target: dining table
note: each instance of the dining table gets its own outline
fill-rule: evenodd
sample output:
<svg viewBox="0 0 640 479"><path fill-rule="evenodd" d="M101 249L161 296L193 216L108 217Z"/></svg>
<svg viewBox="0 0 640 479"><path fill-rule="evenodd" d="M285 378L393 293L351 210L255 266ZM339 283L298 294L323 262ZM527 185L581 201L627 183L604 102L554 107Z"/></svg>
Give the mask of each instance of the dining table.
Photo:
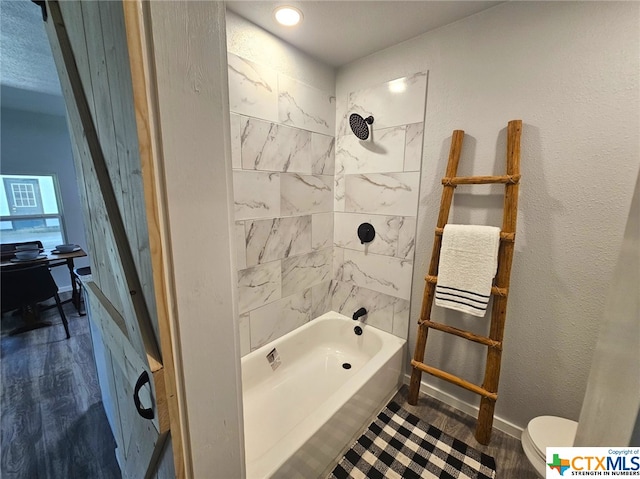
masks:
<svg viewBox="0 0 640 479"><path fill-rule="evenodd" d="M0 268L18 268L46 262L50 268L63 266L67 266L70 275L72 290L72 297L61 303L72 302L78 312L80 312L81 294L80 290L75 279L74 266L74 259L82 257L86 257L87 253L79 246L74 251L67 253L61 253L56 250L45 250L36 258L32 260L19 260L15 257L11 258L3 258L0 263Z"/></svg>

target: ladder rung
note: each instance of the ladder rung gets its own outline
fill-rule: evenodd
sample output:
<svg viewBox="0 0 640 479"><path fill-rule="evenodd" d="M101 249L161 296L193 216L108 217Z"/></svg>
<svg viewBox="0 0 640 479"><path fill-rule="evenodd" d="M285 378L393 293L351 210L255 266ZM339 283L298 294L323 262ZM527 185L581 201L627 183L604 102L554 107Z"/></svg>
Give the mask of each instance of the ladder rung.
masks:
<svg viewBox="0 0 640 479"><path fill-rule="evenodd" d="M428 320L423 320L418 323L424 325L425 325L431 328L458 336L493 348L502 349L502 343L485 336L478 335L469 331L464 330Z"/></svg>
<svg viewBox="0 0 640 479"><path fill-rule="evenodd" d="M442 184L446 186L468 185L475 184L517 184L522 176L517 174L515 175L487 176L452 177L444 177L442 180Z"/></svg>
<svg viewBox="0 0 640 479"><path fill-rule="evenodd" d="M439 378L445 380L482 396L488 399L495 401L497 400L497 393L490 392L483 388L456 376L436 368L431 367L412 359L411 363L413 367Z"/></svg>
<svg viewBox="0 0 640 479"><path fill-rule="evenodd" d="M508 296L508 288L501 288L494 286L492 286L491 290L491 294L495 296L505 297ZM430 283L435 284L437 283L437 276L428 275L424 277L426 282Z"/></svg>
<svg viewBox="0 0 640 479"><path fill-rule="evenodd" d="M509 241L511 242L515 241L515 233L511 233L501 232L500 235L500 240L503 241ZM443 235L444 229L445 228L442 228L436 227L435 232L436 235L441 236Z"/></svg>

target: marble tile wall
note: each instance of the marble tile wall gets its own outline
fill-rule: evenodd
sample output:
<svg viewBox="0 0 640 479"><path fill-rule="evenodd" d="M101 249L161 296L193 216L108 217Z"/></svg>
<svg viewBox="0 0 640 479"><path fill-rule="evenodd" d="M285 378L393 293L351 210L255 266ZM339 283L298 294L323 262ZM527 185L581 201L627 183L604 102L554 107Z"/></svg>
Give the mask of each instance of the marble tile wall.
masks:
<svg viewBox="0 0 640 479"><path fill-rule="evenodd" d="M338 116L334 184L334 245L333 260L334 274L331 286L332 309L350 316L361 306L369 311L367 323L404 338L408 337L409 307L412 280L417 207L418 205L427 73L418 73L410 76L350 93L346 99L338 99ZM374 117L369 139L362 141L353 135L348 124L348 116L353 113ZM364 222L372 224L377 232L372 243L362 244L357 236L357 227Z"/></svg>
<svg viewBox="0 0 640 479"><path fill-rule="evenodd" d="M331 309L350 315L362 305L369 310L368 323L404 338L408 336L409 309L420 173L427 74L421 73L354 92L336 102L332 92L323 92L269 68L228 53L233 177L234 186L241 349L243 355L283 335ZM369 141L360 141L350 131L347 118L353 112L375 118ZM357 237L357 227L363 222L374 224L377 234L373 242L363 246Z"/></svg>
<svg viewBox="0 0 640 479"><path fill-rule="evenodd" d="M239 328L243 355L283 335L331 309L331 281L333 277L333 231L335 140L335 99L332 92L324 92L281 74L273 69L228 53L233 177L235 202L235 232L238 270Z"/></svg>

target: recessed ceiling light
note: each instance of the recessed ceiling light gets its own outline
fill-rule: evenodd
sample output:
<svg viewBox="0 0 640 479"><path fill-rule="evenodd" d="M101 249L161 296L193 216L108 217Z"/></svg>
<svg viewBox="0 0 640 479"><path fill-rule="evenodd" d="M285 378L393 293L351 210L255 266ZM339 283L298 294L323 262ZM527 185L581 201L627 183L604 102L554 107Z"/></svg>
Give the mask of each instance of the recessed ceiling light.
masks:
<svg viewBox="0 0 640 479"><path fill-rule="evenodd" d="M274 11L274 16L277 22L285 26L292 26L297 25L301 21L303 17L302 12L298 9L294 7L288 6L279 6Z"/></svg>

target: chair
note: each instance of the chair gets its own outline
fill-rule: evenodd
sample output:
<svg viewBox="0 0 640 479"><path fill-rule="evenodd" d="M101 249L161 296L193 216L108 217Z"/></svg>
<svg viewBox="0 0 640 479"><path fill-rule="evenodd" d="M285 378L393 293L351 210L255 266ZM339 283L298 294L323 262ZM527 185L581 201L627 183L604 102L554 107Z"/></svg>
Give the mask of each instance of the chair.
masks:
<svg viewBox="0 0 640 479"><path fill-rule="evenodd" d="M37 328L47 324L35 322L38 316L37 303L54 297L65 329L67 340L70 336L67 319L64 313L58 293L58 288L47 265L42 264L33 266L8 268L4 267L0 270L1 308L3 313L17 309L21 309L23 313L31 311L33 317L29 318L26 314L27 325L17 329L15 333Z"/></svg>
<svg viewBox="0 0 640 479"><path fill-rule="evenodd" d="M2 260L13 258L16 251L16 247L22 245L33 244L37 244L40 250L43 251L43 243L38 240L33 241L13 243L4 243L0 244L0 254Z"/></svg>

